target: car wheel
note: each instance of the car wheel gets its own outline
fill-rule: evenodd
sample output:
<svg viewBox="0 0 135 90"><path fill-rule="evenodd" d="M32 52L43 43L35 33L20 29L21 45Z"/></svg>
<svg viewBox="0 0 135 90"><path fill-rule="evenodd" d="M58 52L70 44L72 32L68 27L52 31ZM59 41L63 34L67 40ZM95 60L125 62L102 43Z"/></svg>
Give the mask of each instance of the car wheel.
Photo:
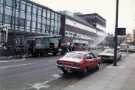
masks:
<svg viewBox="0 0 135 90"><path fill-rule="evenodd" d="M62 68L63 74L68 74L68 71L67 71L63 69Z"/></svg>
<svg viewBox="0 0 135 90"><path fill-rule="evenodd" d="M88 73L88 68L85 68L83 71L83 76L86 76Z"/></svg>
<svg viewBox="0 0 135 90"><path fill-rule="evenodd" d="M96 66L96 70L99 70L100 64L97 64Z"/></svg>

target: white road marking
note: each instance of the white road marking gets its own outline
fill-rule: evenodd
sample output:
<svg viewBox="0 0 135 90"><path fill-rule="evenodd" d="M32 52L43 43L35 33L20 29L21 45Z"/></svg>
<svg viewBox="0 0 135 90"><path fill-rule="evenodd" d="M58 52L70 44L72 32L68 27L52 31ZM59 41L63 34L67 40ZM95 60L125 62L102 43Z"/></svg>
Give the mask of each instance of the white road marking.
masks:
<svg viewBox="0 0 135 90"><path fill-rule="evenodd" d="M53 74L52 76L56 79L60 78L62 76L58 74Z"/></svg>
<svg viewBox="0 0 135 90"><path fill-rule="evenodd" d="M40 90L42 88L49 88L51 86L46 83L48 83L52 81L52 80L48 81L45 81L41 83L30 84L29 83L30 87L25 89L33 89Z"/></svg>
<svg viewBox="0 0 135 90"><path fill-rule="evenodd" d="M0 61L0 63L13 62L21 62L26 60L26 58L21 58L23 59L11 60L6 60Z"/></svg>
<svg viewBox="0 0 135 90"><path fill-rule="evenodd" d="M124 69L126 67L124 66L113 66L111 65L106 67L109 69L116 69L114 68L119 69Z"/></svg>
<svg viewBox="0 0 135 90"><path fill-rule="evenodd" d="M0 67L0 69L4 69L13 68L25 66L33 64L34 63L26 63L28 64L24 64L14 65L9 65Z"/></svg>

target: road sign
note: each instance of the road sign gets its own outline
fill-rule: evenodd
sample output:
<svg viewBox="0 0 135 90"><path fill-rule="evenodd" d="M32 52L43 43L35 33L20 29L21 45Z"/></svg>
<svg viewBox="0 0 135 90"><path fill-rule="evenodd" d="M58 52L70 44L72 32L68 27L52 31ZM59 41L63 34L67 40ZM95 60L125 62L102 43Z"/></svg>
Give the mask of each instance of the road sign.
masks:
<svg viewBox="0 0 135 90"><path fill-rule="evenodd" d="M117 35L126 35L126 28L117 28Z"/></svg>

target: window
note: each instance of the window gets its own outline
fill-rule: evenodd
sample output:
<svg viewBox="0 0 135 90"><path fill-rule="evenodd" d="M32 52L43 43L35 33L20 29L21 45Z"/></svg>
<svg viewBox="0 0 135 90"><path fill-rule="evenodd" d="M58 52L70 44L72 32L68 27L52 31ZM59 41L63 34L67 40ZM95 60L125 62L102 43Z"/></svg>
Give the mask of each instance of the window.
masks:
<svg viewBox="0 0 135 90"><path fill-rule="evenodd" d="M4 6L0 5L0 12L2 15L3 11L3 7Z"/></svg>
<svg viewBox="0 0 135 90"><path fill-rule="evenodd" d="M90 54L86 54L86 59L92 59L92 55Z"/></svg>
<svg viewBox="0 0 135 90"><path fill-rule="evenodd" d="M5 14L8 15L12 15L12 8L8 7L6 7L5 10Z"/></svg>
<svg viewBox="0 0 135 90"><path fill-rule="evenodd" d="M27 21L27 22L26 26L29 27L30 27L30 21Z"/></svg>
<svg viewBox="0 0 135 90"><path fill-rule="evenodd" d="M16 9L19 10L19 1L17 1L17 4Z"/></svg>
<svg viewBox="0 0 135 90"><path fill-rule="evenodd" d="M42 23L41 22L41 16L38 16L38 22Z"/></svg>
<svg viewBox="0 0 135 90"><path fill-rule="evenodd" d="M48 34L50 30L50 26L47 25L46 27L46 31Z"/></svg>
<svg viewBox="0 0 135 90"><path fill-rule="evenodd" d="M36 22L32 22L32 28L35 29L36 27Z"/></svg>
<svg viewBox="0 0 135 90"><path fill-rule="evenodd" d="M19 19L19 26L20 26L24 27L25 25L25 19Z"/></svg>
<svg viewBox="0 0 135 90"><path fill-rule="evenodd" d="M39 7L38 10L38 16L41 16L42 12L42 8Z"/></svg>
<svg viewBox="0 0 135 90"><path fill-rule="evenodd" d="M2 22L2 15L0 13L0 22Z"/></svg>
<svg viewBox="0 0 135 90"><path fill-rule="evenodd" d="M33 5L33 14L36 14L37 10L37 6Z"/></svg>
<svg viewBox="0 0 135 90"><path fill-rule="evenodd" d="M57 29L58 28L54 27L54 33L57 34L58 32L57 33Z"/></svg>
<svg viewBox="0 0 135 90"><path fill-rule="evenodd" d="M30 26L31 22L29 21L27 21L26 24L26 31L30 32L28 31L30 31Z"/></svg>
<svg viewBox="0 0 135 90"><path fill-rule="evenodd" d="M20 17L23 18L25 18L25 11L21 11Z"/></svg>
<svg viewBox="0 0 135 90"><path fill-rule="evenodd" d="M97 58L96 57L93 53L89 53L91 54L93 58Z"/></svg>
<svg viewBox="0 0 135 90"><path fill-rule="evenodd" d="M50 21L51 20L47 19L47 25L50 25Z"/></svg>
<svg viewBox="0 0 135 90"><path fill-rule="evenodd" d="M45 24L46 24L46 20L47 20L44 16L42 19L42 23Z"/></svg>
<svg viewBox="0 0 135 90"><path fill-rule="evenodd" d="M41 29L39 28L41 28L41 23L38 23L37 28Z"/></svg>
<svg viewBox="0 0 135 90"><path fill-rule="evenodd" d="M84 54L80 53L69 52L71 53L67 53L64 57L73 58L77 58L78 60L83 58L84 56Z"/></svg>
<svg viewBox="0 0 135 90"><path fill-rule="evenodd" d="M46 25L42 25L42 32L45 33L45 31Z"/></svg>
<svg viewBox="0 0 135 90"><path fill-rule="evenodd" d="M12 5L12 1L14 0L6 0L6 5L11 7Z"/></svg>
<svg viewBox="0 0 135 90"><path fill-rule="evenodd" d="M31 20L31 13L25 13L27 14L26 17L27 20Z"/></svg>
<svg viewBox="0 0 135 90"><path fill-rule="evenodd" d="M21 3L21 10L25 11L25 6L26 4L23 0Z"/></svg>
<svg viewBox="0 0 135 90"><path fill-rule="evenodd" d="M51 19L54 19L54 12L52 12L51 15Z"/></svg>
<svg viewBox="0 0 135 90"><path fill-rule="evenodd" d="M58 20L56 21L60 22L60 17L61 19L60 15L57 15Z"/></svg>
<svg viewBox="0 0 135 90"><path fill-rule="evenodd" d="M46 11L47 10L43 9L43 17L46 17Z"/></svg>
<svg viewBox="0 0 135 90"><path fill-rule="evenodd" d="M28 3L27 10L27 12L31 13L31 5L32 4Z"/></svg>
<svg viewBox="0 0 135 90"><path fill-rule="evenodd" d="M47 18L50 18L50 12L51 11L47 10Z"/></svg>
<svg viewBox="0 0 135 90"><path fill-rule="evenodd" d="M51 32L54 32L54 27L51 27Z"/></svg>
<svg viewBox="0 0 135 90"><path fill-rule="evenodd" d="M35 21L36 21L36 15L32 15L32 20Z"/></svg>
<svg viewBox="0 0 135 90"><path fill-rule="evenodd" d="M51 20L51 26L54 26L54 20Z"/></svg>
<svg viewBox="0 0 135 90"><path fill-rule="evenodd" d="M55 21L57 21L57 17L58 19L56 12L55 14L54 18L55 16Z"/></svg>
<svg viewBox="0 0 135 90"><path fill-rule="evenodd" d="M6 14L5 19L5 23L10 24L11 22L11 16L8 15L8 17Z"/></svg>
<svg viewBox="0 0 135 90"><path fill-rule="evenodd" d="M3 0L0 0L0 3L3 3Z"/></svg>

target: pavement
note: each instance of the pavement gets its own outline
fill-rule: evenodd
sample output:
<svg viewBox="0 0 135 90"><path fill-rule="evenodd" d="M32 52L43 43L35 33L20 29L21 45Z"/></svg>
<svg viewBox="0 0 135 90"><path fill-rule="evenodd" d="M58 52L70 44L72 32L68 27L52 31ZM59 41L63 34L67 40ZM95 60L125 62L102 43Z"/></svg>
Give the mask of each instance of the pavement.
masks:
<svg viewBox="0 0 135 90"><path fill-rule="evenodd" d="M97 71L94 75L90 75L86 77L78 82L74 84L64 88L61 90L135 90L135 54L129 54L129 55L120 61L117 66L110 65L105 68L102 70Z"/></svg>

